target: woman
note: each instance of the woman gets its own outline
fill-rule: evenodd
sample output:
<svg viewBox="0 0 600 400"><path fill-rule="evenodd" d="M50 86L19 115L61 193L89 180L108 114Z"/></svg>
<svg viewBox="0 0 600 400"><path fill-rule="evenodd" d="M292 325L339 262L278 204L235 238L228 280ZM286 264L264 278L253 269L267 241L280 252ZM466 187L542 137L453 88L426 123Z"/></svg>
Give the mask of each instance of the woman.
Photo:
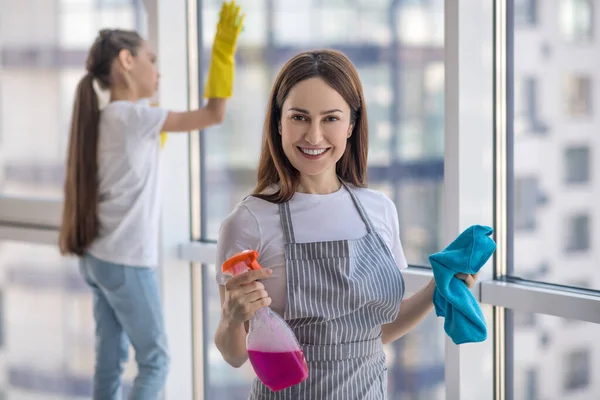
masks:
<svg viewBox="0 0 600 400"><path fill-rule="evenodd" d="M404 301L404 283L401 272L407 265L400 239L397 213L394 203L381 193L366 188L368 141L367 117L361 82L357 72L349 60L339 52L324 50L302 53L289 60L277 77L270 97L258 174L258 183L253 195L242 201L222 223L218 243L217 266L239 251L253 249L259 252L259 262L265 269L250 272L225 280L219 270L218 277L223 312L215 336L215 343L226 361L234 367L240 367L248 358L245 342L248 320L260 307L269 306L287 320L301 344L309 366L309 376L306 381L279 392L272 392L258 380L254 380L249 399L386 399L387 385L385 358L382 345L398 339L420 322L433 307L434 281ZM474 277L460 275L471 286Z"/></svg>

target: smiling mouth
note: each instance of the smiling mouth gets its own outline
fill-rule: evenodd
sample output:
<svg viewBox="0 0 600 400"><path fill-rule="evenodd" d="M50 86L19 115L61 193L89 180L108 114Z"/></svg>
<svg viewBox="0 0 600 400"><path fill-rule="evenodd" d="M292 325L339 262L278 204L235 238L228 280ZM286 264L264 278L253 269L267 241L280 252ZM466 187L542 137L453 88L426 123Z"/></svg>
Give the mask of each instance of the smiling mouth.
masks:
<svg viewBox="0 0 600 400"><path fill-rule="evenodd" d="M304 155L313 156L319 156L323 154L329 150L331 148L326 148L314 149L298 147L298 148Z"/></svg>

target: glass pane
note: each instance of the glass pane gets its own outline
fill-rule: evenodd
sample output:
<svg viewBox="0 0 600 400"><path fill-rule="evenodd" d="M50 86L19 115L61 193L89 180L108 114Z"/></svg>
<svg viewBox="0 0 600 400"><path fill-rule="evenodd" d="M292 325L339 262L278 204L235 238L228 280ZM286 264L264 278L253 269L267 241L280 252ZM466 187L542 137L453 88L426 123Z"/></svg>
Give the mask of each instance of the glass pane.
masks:
<svg viewBox="0 0 600 400"><path fill-rule="evenodd" d="M444 348L445 334L443 328L443 319L437 319L434 313L430 313L426 319L412 331L404 337L390 345L385 345L388 373L388 393L390 399L423 400L443 400L445 396L444 373ZM226 363L214 344L213 338L221 315L221 307L218 289L215 279L215 265L204 265L203 270L204 278L205 310L207 311L204 315L206 360L205 377L205 399L246 400L252 381L255 377L251 364L247 361L240 369L235 369Z"/></svg>
<svg viewBox="0 0 600 400"><path fill-rule="evenodd" d="M559 9L558 10L559 22L562 36L569 42L589 42L593 39L594 29L594 0L561 0Z"/></svg>
<svg viewBox="0 0 600 400"><path fill-rule="evenodd" d="M460 390L465 400L494 400L494 372L493 317L493 306L485 304L480 304L486 322L487 330L487 338L484 342L466 344L460 346L461 372ZM521 400L518 396L513 400ZM481 274L485 274L484 270Z"/></svg>
<svg viewBox="0 0 600 400"><path fill-rule="evenodd" d="M92 381L94 365L94 325L91 293L80 277L76 259L61 257L55 247L3 241L0 244L0 394L5 393L0 398L26 400L70 400L90 398L92 391ZM136 372L133 353L131 352L124 376L124 388L127 393Z"/></svg>
<svg viewBox="0 0 600 400"><path fill-rule="evenodd" d="M564 21L560 24L546 22L526 27L517 24L514 28L514 103L515 115L513 204L514 208L514 275L522 278L564 285L572 285L588 281L591 288L600 290L600 280L594 277L600 246L598 239L597 191L600 187L595 175L594 153L599 143L597 132L600 127L600 122L595 105L600 74L596 62L592 61L598 55L598 46L585 40L593 29L587 23L594 20L592 1L562 0L555 2L537 1L538 16L554 21ZM540 41L540 37L557 38L569 33L571 40ZM569 22L567 31L564 20Z"/></svg>
<svg viewBox="0 0 600 400"><path fill-rule="evenodd" d="M393 198L396 202L400 218L400 234L406 257L411 263L429 266L428 255L439 251L445 246L439 247L438 243L442 243L441 231L437 229L442 219L443 197L441 184L419 180L402 182L398 187L398 198Z"/></svg>
<svg viewBox="0 0 600 400"><path fill-rule="evenodd" d="M230 366L224 360L221 354L214 344L214 337L221 315L221 307L219 291L216 281L216 270L214 265L202 265L203 281L203 295L204 311L202 315L204 320L204 346L205 350L204 387L204 399L246 400L249 392L251 383L255 376L251 365L248 361L241 367L237 369Z"/></svg>
<svg viewBox="0 0 600 400"><path fill-rule="evenodd" d="M515 24L522 26L535 25L537 22L537 4L538 0L514 0L515 20Z"/></svg>
<svg viewBox="0 0 600 400"><path fill-rule="evenodd" d="M569 73L565 75L563 82L563 96L564 112L567 117L589 117L592 112L592 80L590 76L579 74Z"/></svg>
<svg viewBox="0 0 600 400"><path fill-rule="evenodd" d="M409 263L428 265L427 255L441 247L440 234L442 217L444 100L443 1L414 2L337 0L325 2L316 0L300 2L288 0L275 2L242 0L240 3L247 13L246 31L241 35L235 83L235 96L231 99L225 122L221 126L212 128L203 136L205 143L202 162L205 173L203 192L205 240L216 240L221 222L240 200L251 192L255 184L266 104L274 78L284 62L299 52L308 49L326 47L343 51L357 67L364 87L370 123L369 182L372 188L388 186L388 194L396 203L402 228L401 237ZM203 71L207 71L220 1L203 1ZM401 203L406 197L408 204Z"/></svg>
<svg viewBox="0 0 600 400"><path fill-rule="evenodd" d="M570 147L565 149L565 165L566 183L580 183L585 184L589 183L590 169L590 148L581 146L579 147Z"/></svg>
<svg viewBox="0 0 600 400"><path fill-rule="evenodd" d="M0 194L44 198L61 196L71 111L75 88L84 71L85 58L98 30L102 27L137 29L143 33L142 1L113 1L73 0L51 1L36 0L25 2L15 2L3 1L0 19L0 126Z"/></svg>
<svg viewBox="0 0 600 400"><path fill-rule="evenodd" d="M514 398L525 400L564 399L600 399L600 383L597 372L598 362L598 351L597 338L600 333L600 325L586 322L565 319L547 315L524 313L515 313L514 338Z"/></svg>
<svg viewBox="0 0 600 400"><path fill-rule="evenodd" d="M388 393L389 399L426 400L445 400L444 370L445 366L445 334L443 326L444 320L436 317L433 311L416 327L402 338L384 347L386 354L388 373ZM407 293L405 298L410 296L414 293Z"/></svg>

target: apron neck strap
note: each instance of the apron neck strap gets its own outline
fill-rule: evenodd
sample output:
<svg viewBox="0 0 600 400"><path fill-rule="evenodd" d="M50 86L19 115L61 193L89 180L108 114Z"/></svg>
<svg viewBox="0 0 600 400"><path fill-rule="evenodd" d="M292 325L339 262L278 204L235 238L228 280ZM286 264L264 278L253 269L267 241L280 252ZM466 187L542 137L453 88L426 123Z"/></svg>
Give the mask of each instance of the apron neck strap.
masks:
<svg viewBox="0 0 600 400"><path fill-rule="evenodd" d="M286 243L295 243L295 236L293 227L289 202L279 204L280 219L285 240ZM359 200L353 189L347 184L341 180L343 186L347 190L361 217L366 226L368 233L372 233L374 230L373 225L361 202Z"/></svg>

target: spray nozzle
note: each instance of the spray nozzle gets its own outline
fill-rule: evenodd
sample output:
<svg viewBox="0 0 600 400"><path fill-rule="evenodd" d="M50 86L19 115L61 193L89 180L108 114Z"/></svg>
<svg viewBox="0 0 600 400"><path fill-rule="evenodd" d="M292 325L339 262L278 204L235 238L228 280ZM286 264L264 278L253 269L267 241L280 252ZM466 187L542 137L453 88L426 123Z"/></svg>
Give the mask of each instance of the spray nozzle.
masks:
<svg viewBox="0 0 600 400"><path fill-rule="evenodd" d="M227 275L236 276L248 270L257 270L261 268L260 264L257 262L258 256L258 252L254 250L245 250L234 255L224 262L222 266L222 272Z"/></svg>

